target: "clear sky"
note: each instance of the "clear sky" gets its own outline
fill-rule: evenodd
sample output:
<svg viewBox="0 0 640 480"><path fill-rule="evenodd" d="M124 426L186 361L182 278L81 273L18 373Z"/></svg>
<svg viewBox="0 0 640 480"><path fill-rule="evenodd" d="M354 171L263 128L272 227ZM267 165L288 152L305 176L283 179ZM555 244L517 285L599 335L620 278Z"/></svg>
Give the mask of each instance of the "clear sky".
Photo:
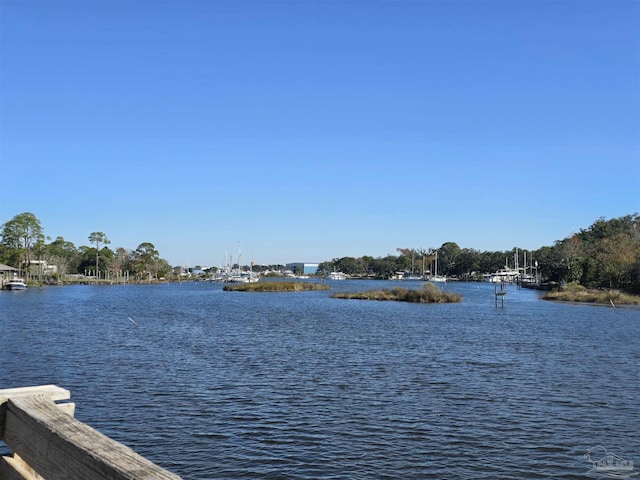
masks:
<svg viewBox="0 0 640 480"><path fill-rule="evenodd" d="M34 213L51 239L61 236L78 246L87 245L90 232L105 232L112 247L133 248L150 241L170 264L218 265L241 244L244 258L260 263L319 262L337 257L397 254L396 248L428 248L453 240L462 248L494 251L541 248L589 226L600 217L612 218L640 212L640 0L519 1L351 0L0 0L0 224L23 212Z"/></svg>

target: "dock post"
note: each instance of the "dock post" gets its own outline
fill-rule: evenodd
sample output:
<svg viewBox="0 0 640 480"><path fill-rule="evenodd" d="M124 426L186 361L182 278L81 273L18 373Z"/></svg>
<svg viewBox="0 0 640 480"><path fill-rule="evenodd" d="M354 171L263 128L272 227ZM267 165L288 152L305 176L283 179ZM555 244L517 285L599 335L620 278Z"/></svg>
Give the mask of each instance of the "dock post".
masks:
<svg viewBox="0 0 640 480"><path fill-rule="evenodd" d="M504 282L501 282L501 288L499 292L496 285L494 285L495 305L496 308L498 305L498 299L500 296L501 300L501 306L504 307L504 296L505 296L507 292L505 290L504 286Z"/></svg>

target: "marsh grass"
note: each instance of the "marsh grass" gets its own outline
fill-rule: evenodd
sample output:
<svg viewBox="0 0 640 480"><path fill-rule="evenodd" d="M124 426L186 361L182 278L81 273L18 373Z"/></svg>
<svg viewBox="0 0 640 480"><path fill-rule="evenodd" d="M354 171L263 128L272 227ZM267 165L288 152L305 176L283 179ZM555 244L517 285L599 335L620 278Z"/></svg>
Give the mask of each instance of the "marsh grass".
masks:
<svg viewBox="0 0 640 480"><path fill-rule="evenodd" d="M567 290L549 292L541 298L547 300L573 302L593 303L598 304L629 305L640 305L640 297L623 293L617 290L588 290L580 286L570 286Z"/></svg>
<svg viewBox="0 0 640 480"><path fill-rule="evenodd" d="M333 298L366 300L389 301L396 301L418 303L453 303L460 302L462 298L459 294L444 292L431 283L427 283L422 289L408 289L400 287L390 289L374 290L362 292L344 293L335 293L330 296Z"/></svg>
<svg viewBox="0 0 640 480"><path fill-rule="evenodd" d="M269 282L261 282L242 284L225 285L222 290L227 291L260 292L294 292L316 290L327 290L331 289L328 285L324 284L308 282Z"/></svg>

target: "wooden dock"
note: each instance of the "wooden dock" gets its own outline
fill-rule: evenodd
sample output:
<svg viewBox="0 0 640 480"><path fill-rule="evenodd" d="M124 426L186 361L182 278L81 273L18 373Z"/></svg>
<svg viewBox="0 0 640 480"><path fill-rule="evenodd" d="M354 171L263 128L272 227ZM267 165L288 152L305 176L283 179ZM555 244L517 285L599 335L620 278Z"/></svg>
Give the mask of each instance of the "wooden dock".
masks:
<svg viewBox="0 0 640 480"><path fill-rule="evenodd" d="M74 418L75 405L71 403L55 403L70 398L70 391L53 385L0 390L0 438L12 451L11 456L0 456L0 478L4 480L146 480L180 480L180 477L165 470L136 453L131 449L113 440Z"/></svg>

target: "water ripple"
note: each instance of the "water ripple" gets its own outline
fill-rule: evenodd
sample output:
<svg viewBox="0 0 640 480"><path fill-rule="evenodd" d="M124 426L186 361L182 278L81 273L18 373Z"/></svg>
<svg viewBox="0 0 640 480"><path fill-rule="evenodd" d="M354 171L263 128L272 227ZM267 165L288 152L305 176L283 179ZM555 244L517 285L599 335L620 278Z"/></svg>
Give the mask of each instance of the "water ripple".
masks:
<svg viewBox="0 0 640 480"><path fill-rule="evenodd" d="M581 456L588 448L598 444L638 462L640 421L637 400L640 396L640 318L636 309L603 309L540 302L532 291L510 291L504 308L494 308L491 285L461 284L444 287L462 291L464 302L454 305L416 305L372 302L345 302L329 298L326 293L225 295L217 285L186 284L157 286L71 287L27 291L25 295L0 295L2 386L55 383L70 389L77 406L77 417L187 479L240 478L281 479L436 479L583 478L588 468ZM340 283L339 289L367 289L368 282Z"/></svg>

